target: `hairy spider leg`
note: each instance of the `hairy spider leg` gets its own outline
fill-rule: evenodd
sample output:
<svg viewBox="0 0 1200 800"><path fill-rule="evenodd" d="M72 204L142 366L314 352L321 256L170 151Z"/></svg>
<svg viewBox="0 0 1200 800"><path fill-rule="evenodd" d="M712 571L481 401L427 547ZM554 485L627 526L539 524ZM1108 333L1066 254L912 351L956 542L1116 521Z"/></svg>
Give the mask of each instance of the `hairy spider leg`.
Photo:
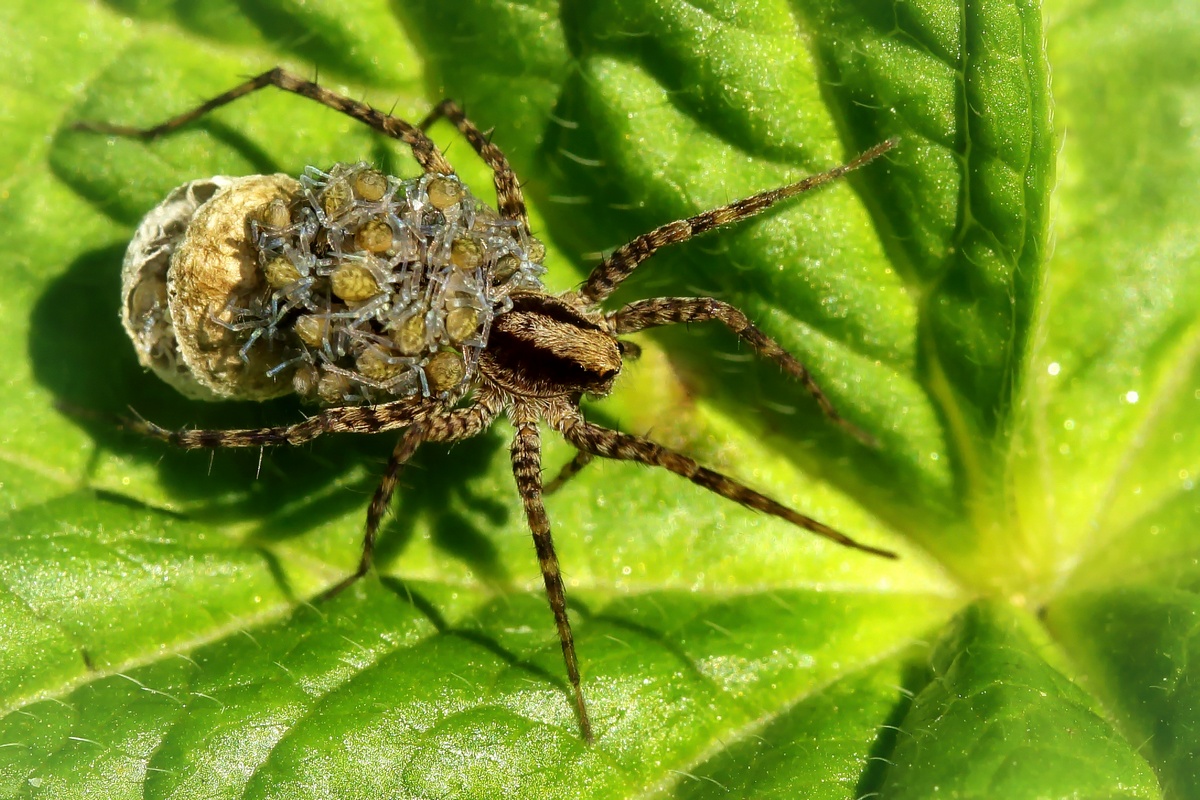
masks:
<svg viewBox="0 0 1200 800"><path fill-rule="evenodd" d="M402 428L437 414L443 407L438 403L420 398L405 398L394 402L373 406L335 407L327 409L301 422L286 426L245 429L212 430L198 429L169 430L142 418L120 418L117 424L123 429L163 441L185 449L264 446L262 445L300 445L327 433L377 433Z"/></svg>
<svg viewBox="0 0 1200 800"><path fill-rule="evenodd" d="M494 402L482 401L477 404L432 415L408 427L401 436L393 450L385 471L374 493L368 509L359 564L355 571L323 594L324 599L332 597L366 575L373 565L374 551L379 529L386 514L404 466L423 442L455 442L478 435L488 428L499 412L499 406Z"/></svg>
<svg viewBox="0 0 1200 800"><path fill-rule="evenodd" d="M543 495L549 495L558 491L594 459L594 455L585 451L577 450L572 460L563 466L558 475L543 487Z"/></svg>
<svg viewBox="0 0 1200 800"><path fill-rule="evenodd" d="M720 321L733 333L752 347L759 355L773 360L782 366L787 373L801 382L816 401L826 416L867 446L875 447L878 443L874 438L842 417L803 364L775 341L753 325L742 311L727 303L709 297L660 297L633 302L607 316L616 334L626 334L668 324L714 321Z"/></svg>
<svg viewBox="0 0 1200 800"><path fill-rule="evenodd" d="M270 86L294 93L347 115L390 137L406 143L424 171L448 175L454 174L454 170L430 138L420 129L401 119L379 111L365 103L346 97L287 71L280 67L275 67L160 124L146 128L95 122L76 122L76 128L102 133L150 140L171 132L201 117L218 108L265 87Z"/></svg>
<svg viewBox="0 0 1200 800"><path fill-rule="evenodd" d="M379 529L397 485L402 468L423 442L453 442L479 435L493 422L501 407L499 399L485 394L476 404L451 410L433 401L407 399L377 406L343 407L328 409L300 423L288 426L233 430L201 430L195 429L169 430L141 418L120 419L120 427L185 449L264 446L269 445L299 445L327 433L376 433L406 428L393 450L386 469L369 505L358 567L353 573L323 594L326 598L334 596L368 573L371 567Z"/></svg>
<svg viewBox="0 0 1200 800"><path fill-rule="evenodd" d="M417 126L424 132L439 119L444 117L456 127L494 174L494 184L497 197L497 208L502 218L519 222L526 235L531 235L527 212L519 182L506 157L500 148L490 141L490 133L483 133L474 125L455 101L447 98L434 107Z"/></svg>
<svg viewBox="0 0 1200 800"><path fill-rule="evenodd" d="M517 429L511 449L512 468L518 491L522 499L527 521L532 534L549 604L554 617L583 739L590 744L594 741L591 723L584 698L572 630L567 613L565 589L551 534L551 526L542 501L541 457L540 436L535 413L517 406L513 412L513 421Z"/></svg>
<svg viewBox="0 0 1200 800"><path fill-rule="evenodd" d="M712 492L750 508L781 518L803 529L847 547L891 559L898 558L894 552L860 543L840 532L818 521L800 513L766 496L723 474L701 466L693 459L645 438L613 430L587 422L576 412L571 418L565 419L556 426L565 438L578 449L605 458L638 462L650 466L662 467Z"/></svg>
<svg viewBox="0 0 1200 800"><path fill-rule="evenodd" d="M781 201L835 180L875 159L897 145L898 139L893 138L876 145L850 161L827 171L807 177L795 183L748 197L714 209L708 210L683 220L671 222L638 236L616 250L593 270L578 294L585 303L596 304L606 299L641 264L662 247L683 242L704 233L758 214Z"/></svg>
<svg viewBox="0 0 1200 800"><path fill-rule="evenodd" d="M518 407L511 413L518 428L512 451L514 473L534 539L550 605L554 616L584 738L590 742L594 738L582 690L573 635L566 609L565 591L551 535L550 524L542 503L542 496L558 489L569 479L596 457L631 461L668 470L687 479L701 487L749 508L769 514L843 546L890 559L898 558L894 552L861 543L833 528L796 511L728 476L702 466L692 458L645 438L620 432L587 422L579 412L576 398L570 402L556 402L541 413L577 450L575 457L565 466L557 477L543 488L541 479L540 440L535 413Z"/></svg>

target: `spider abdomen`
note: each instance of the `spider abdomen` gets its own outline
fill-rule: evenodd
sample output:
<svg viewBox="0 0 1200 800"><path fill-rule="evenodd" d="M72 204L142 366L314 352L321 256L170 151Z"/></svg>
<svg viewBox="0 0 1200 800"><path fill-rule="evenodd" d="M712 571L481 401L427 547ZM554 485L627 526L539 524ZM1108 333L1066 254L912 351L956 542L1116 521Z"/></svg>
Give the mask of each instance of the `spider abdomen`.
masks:
<svg viewBox="0 0 1200 800"><path fill-rule="evenodd" d="M482 376L513 396L534 397L554 397L583 393L603 395L608 393L622 366L621 353L616 340L608 331L567 302L541 293L513 294L513 308L495 318L486 348L481 352L478 366Z"/></svg>
<svg viewBox="0 0 1200 800"><path fill-rule="evenodd" d="M263 399L295 391L308 400L328 405L375 403L416 395L453 400L469 389L494 316L506 310L513 291L541 291L543 247L524 230L479 200L454 175L428 174L405 181L361 164L336 164L327 172L308 167L298 181L283 175L192 182L176 190L144 220L125 260L125 323L143 362L188 395L202 399Z"/></svg>

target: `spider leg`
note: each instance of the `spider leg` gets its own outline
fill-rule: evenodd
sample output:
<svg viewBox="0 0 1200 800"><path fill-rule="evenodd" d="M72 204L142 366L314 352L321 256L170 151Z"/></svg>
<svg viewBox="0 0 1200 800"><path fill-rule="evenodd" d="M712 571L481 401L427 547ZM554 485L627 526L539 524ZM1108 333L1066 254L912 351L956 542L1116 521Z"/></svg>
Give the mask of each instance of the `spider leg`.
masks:
<svg viewBox="0 0 1200 800"><path fill-rule="evenodd" d="M406 399L376 406L330 408L294 425L249 429L219 430L168 430L152 422L139 418L122 418L117 421L121 428L187 449L260 446L265 445L299 445L327 433L378 433L407 426L426 417L440 408L437 403L421 399Z"/></svg>
<svg viewBox="0 0 1200 800"><path fill-rule="evenodd" d="M425 431L421 422L406 429L393 449L383 476L372 497L368 510L359 563L355 571L323 594L325 600L333 597L367 574L371 567L378 531L389 505L403 468L422 442Z"/></svg>
<svg viewBox="0 0 1200 800"><path fill-rule="evenodd" d="M428 113L418 126L420 130L426 131L439 119L444 117L452 123L494 173L494 183L497 196L497 208L502 218L519 222L526 234L530 234L527 212L518 180L502 150L491 142L489 135L482 132L466 116L461 107L452 99L445 99Z"/></svg>
<svg viewBox="0 0 1200 800"><path fill-rule="evenodd" d="M820 388L806 367L786 350L751 323L745 314L730 304L711 298L660 297L633 302L607 316L616 334L624 334L664 325L679 323L718 321L753 348L760 355L776 361L794 378L800 381L817 402L827 417L868 446L877 446L877 440L843 418Z"/></svg>
<svg viewBox="0 0 1200 800"><path fill-rule="evenodd" d="M276 67L159 124L146 128L91 122L76 123L77 128L108 134L151 140L181 127L220 107L260 89L271 86L300 95L345 114L392 138L402 141L410 147L414 156L424 170L449 175L455 172L429 137L420 129L401 119L381 112L366 104L341 95L291 73L280 67Z"/></svg>
<svg viewBox="0 0 1200 800"><path fill-rule="evenodd" d="M583 695L573 635L567 611L564 585L552 539L550 523L542 502L540 436L534 416L522 414L514 419L517 429L511 452L513 472L533 538L549 603L556 622L565 663L583 738L590 743L594 740L590 720Z"/></svg>
<svg viewBox="0 0 1200 800"><path fill-rule="evenodd" d="M835 180L878 157L895 146L899 140L890 139L873 147L847 163L789 185L757 194L685 219L669 223L637 237L616 250L593 270L579 292L580 297L587 303L598 303L605 299L643 262L664 246L680 243L701 234L755 215L783 200Z"/></svg>
<svg viewBox="0 0 1200 800"><path fill-rule="evenodd" d="M497 415L496 407L487 401L475 405L431 415L407 428L395 445L384 473L373 495L368 511L359 564L354 572L323 594L326 599L336 595L362 577L370 570L379 529L389 506L403 468L423 442L432 441L451 442L475 436L487 428Z"/></svg>
<svg viewBox="0 0 1200 800"><path fill-rule="evenodd" d="M573 459L562 467L558 475L544 486L542 491L543 495L550 495L561 489L563 485L577 474L594 459L594 454L581 450L577 450Z"/></svg>
<svg viewBox="0 0 1200 800"><path fill-rule="evenodd" d="M725 475L701 466L694 460L645 438L616 431L590 423L577 416L573 419L564 420L559 430L569 442L578 448L604 458L633 461L652 466L663 467L706 489L750 508L784 519L799 527L847 547L892 559L897 557L894 552L862 544L820 522L797 512Z"/></svg>

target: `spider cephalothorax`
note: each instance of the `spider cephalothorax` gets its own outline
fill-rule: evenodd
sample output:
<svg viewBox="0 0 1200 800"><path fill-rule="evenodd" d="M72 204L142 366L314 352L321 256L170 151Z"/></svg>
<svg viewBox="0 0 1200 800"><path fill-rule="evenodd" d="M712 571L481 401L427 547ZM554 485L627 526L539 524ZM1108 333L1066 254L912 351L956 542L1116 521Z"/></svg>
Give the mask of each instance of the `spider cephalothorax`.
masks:
<svg viewBox="0 0 1200 800"><path fill-rule="evenodd" d="M827 172L656 228L619 248L597 266L579 290L552 296L540 282L544 249L531 234L518 182L503 155L450 101L444 101L417 127L276 68L148 130L89 122L80 127L120 135L155 138L262 87L273 86L323 103L409 145L425 174L405 181L360 164L338 164L326 171L311 168L298 180L283 176L208 179L181 186L143 221L126 257L124 319L143 363L192 397L259 399L293 391L327 408L292 426L244 430L166 430L142 419L125 421L129 428L189 449L299 444L326 433L403 431L369 507L359 567L327 593L334 594L369 572L378 530L402 468L423 441L452 442L479 434L504 412L516 429L511 461L558 631L583 737L592 739L561 578L542 498L596 456L661 466L711 491L850 547L891 558L893 553L862 544L666 447L585 421L578 406L582 395L606 395L635 347L618 336L672 323L717 321L804 384L828 417L865 444L872 439L839 416L802 364L727 303L709 297L665 297L636 301L610 311L601 307L613 290L658 249L753 215L780 201L840 177L894 147L890 140ZM442 116L452 122L494 172L496 210L475 199L423 130ZM539 422L546 422L579 450L555 481L542 485Z"/></svg>
<svg viewBox="0 0 1200 800"><path fill-rule="evenodd" d="M480 357L481 376L488 383L510 394L531 398L554 398L570 396L582 392L594 395L607 395L622 366L622 347L603 317L596 313L588 314L575 303L541 293L514 295L512 308L496 318L487 347Z"/></svg>

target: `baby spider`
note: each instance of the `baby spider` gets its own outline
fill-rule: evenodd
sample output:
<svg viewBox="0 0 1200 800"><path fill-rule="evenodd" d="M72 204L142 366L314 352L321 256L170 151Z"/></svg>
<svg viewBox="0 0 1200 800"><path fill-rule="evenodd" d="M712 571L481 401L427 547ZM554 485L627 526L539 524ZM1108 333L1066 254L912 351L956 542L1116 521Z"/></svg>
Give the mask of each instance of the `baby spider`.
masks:
<svg viewBox="0 0 1200 800"><path fill-rule="evenodd" d="M478 435L503 413L515 428L510 458L557 629L582 737L592 742L593 731L583 693L560 570L542 498L596 456L666 468L703 488L848 547L894 559L890 551L870 547L653 441L587 422L579 410L581 396L607 396L634 346L617 337L667 324L716 321L799 380L833 422L868 445L872 439L841 418L803 365L731 305L709 297L659 297L605 311L600 305L638 266L661 248L760 213L776 203L841 177L895 147L891 139L821 174L656 228L618 248L598 265L579 289L552 296L541 283L544 248L531 234L520 185L502 152L448 99L416 126L275 68L150 129L87 123L80 128L152 140L262 87L272 86L320 102L408 145L425 174L405 181L360 164L338 164L326 171L309 168L299 180L280 175L198 181L179 188L142 223L126 261L125 320L143 361L194 398L260 398L294 391L326 408L296 425L244 430L167 430L146 420L125 421L128 428L185 448L249 447L307 442L322 434L402 431L369 506L358 569L327 594L342 590L370 570L378 530L404 465L424 442L452 442ZM494 172L496 210L474 198L424 130L445 116ZM542 486L540 422L556 430L579 451L557 479Z"/></svg>

